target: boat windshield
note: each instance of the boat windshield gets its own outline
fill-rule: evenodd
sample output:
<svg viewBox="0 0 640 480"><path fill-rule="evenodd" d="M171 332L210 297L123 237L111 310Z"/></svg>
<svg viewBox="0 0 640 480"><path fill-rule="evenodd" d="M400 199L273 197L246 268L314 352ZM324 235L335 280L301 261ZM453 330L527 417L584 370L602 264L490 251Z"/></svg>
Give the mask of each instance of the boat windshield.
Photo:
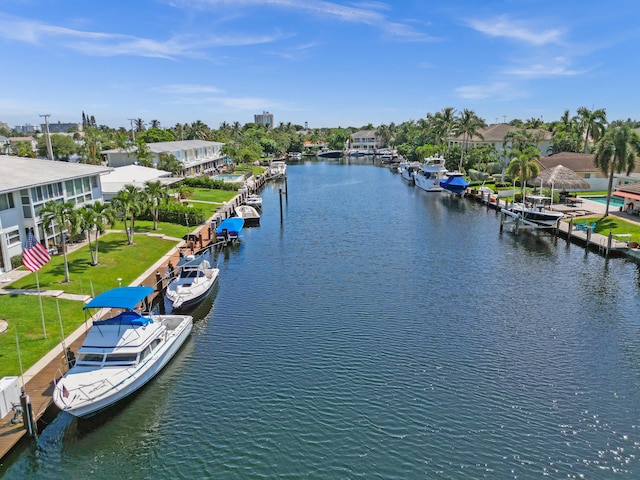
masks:
<svg viewBox="0 0 640 480"><path fill-rule="evenodd" d="M88 353L86 354L80 354L78 358L76 363L79 364L94 364L98 363L101 364L103 360L104 355L102 354Z"/></svg>
<svg viewBox="0 0 640 480"><path fill-rule="evenodd" d="M116 366L120 366L135 365L137 358L137 353L130 353L126 354L120 353L115 354L108 354L105 359L105 365Z"/></svg>

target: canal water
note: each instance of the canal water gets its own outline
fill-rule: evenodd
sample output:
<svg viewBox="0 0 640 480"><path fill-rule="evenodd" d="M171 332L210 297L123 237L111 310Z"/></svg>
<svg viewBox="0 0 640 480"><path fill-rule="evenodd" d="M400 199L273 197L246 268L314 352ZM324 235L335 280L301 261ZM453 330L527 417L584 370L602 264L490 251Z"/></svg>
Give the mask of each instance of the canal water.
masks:
<svg viewBox="0 0 640 480"><path fill-rule="evenodd" d="M365 479L452 478L588 478L640 478L640 274L636 264L620 259L608 259L561 240L528 232L500 234L497 213L468 200L414 189L386 168L361 159L360 163L304 161L288 167L288 201L279 191L285 184L269 183L262 193L264 209L261 227L244 230L241 244L219 255L220 280L212 299L195 312L196 324L190 340L161 375L126 404L91 421L80 422L59 414L32 445L3 467L4 478L90 479L262 478ZM281 224L279 199L284 203Z"/></svg>

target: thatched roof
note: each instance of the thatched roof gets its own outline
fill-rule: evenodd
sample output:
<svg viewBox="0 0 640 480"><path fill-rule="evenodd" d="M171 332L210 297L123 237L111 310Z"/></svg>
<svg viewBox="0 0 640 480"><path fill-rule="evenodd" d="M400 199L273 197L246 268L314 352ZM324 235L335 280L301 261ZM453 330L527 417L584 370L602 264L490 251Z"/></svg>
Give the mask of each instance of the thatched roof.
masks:
<svg viewBox="0 0 640 480"><path fill-rule="evenodd" d="M591 188L590 184L583 178L579 176L572 170L559 164L558 166L543 171L533 180L532 184L540 184L541 182L546 186L552 186L556 189L560 189L583 190Z"/></svg>

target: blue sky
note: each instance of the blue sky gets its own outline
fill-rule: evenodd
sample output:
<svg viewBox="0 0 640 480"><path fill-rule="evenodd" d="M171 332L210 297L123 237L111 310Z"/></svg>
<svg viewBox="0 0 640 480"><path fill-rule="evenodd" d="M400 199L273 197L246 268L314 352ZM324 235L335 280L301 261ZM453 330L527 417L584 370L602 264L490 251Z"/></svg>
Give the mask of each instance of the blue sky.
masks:
<svg viewBox="0 0 640 480"><path fill-rule="evenodd" d="M11 125L42 123L39 114L51 114L50 121L80 122L82 111L95 116L98 124L129 127L129 118L158 119L163 127L200 120L215 128L222 122L252 122L254 114L269 111L280 122L322 127L376 125L416 120L448 106L472 109L489 123L520 118L559 119L566 108L574 114L578 107L606 108L608 119L640 118L638 46L640 3L636 0L591 1L491 0L430 1L426 0L365 1L273 0L134 0L123 1L49 0L3 0L0 4L0 47L4 64L0 76L0 120Z"/></svg>

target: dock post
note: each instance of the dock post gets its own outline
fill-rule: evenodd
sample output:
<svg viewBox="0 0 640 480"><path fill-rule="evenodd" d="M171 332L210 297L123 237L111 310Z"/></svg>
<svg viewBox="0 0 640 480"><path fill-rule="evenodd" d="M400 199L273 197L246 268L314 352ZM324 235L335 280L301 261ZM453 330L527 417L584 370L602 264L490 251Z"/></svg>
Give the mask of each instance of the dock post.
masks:
<svg viewBox="0 0 640 480"><path fill-rule="evenodd" d="M592 229L589 227L587 227L586 234L586 243L585 247L588 248L588 247L591 242L591 237Z"/></svg>
<svg viewBox="0 0 640 480"><path fill-rule="evenodd" d="M502 233L503 232L503 228L505 219L505 214L501 212L500 211L501 216L500 223L500 230L498 230Z"/></svg>
<svg viewBox="0 0 640 480"><path fill-rule="evenodd" d="M612 245L612 229L610 229L610 231L608 235L607 244L607 248L605 256L605 258L608 258Z"/></svg>
<svg viewBox="0 0 640 480"><path fill-rule="evenodd" d="M569 220L568 226L567 237L568 241L572 240L571 239L572 232L573 228L573 218L572 216Z"/></svg>
<svg viewBox="0 0 640 480"><path fill-rule="evenodd" d="M288 205L288 186L287 175L284 176L285 184L285 199Z"/></svg>
<svg viewBox="0 0 640 480"><path fill-rule="evenodd" d="M279 190L279 197L280 215L280 222L282 225L283 221L283 213L282 198L282 194L283 192L281 187Z"/></svg>
<svg viewBox="0 0 640 480"><path fill-rule="evenodd" d="M23 390L20 399L20 403L22 408L23 416L23 424L27 430L29 436L33 437L37 437L37 426L33 417L33 412L32 407L29 396Z"/></svg>

